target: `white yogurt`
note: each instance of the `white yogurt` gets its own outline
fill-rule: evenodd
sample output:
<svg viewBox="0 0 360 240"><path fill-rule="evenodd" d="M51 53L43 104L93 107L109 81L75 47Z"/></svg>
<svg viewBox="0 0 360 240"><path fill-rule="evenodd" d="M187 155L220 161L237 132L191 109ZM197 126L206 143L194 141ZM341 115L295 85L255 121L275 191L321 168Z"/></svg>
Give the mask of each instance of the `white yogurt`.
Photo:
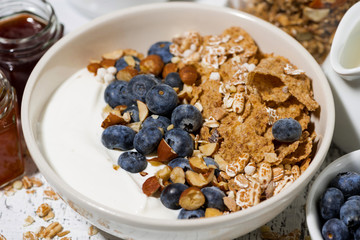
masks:
<svg viewBox="0 0 360 240"><path fill-rule="evenodd" d="M142 183L160 168L154 167L149 164L145 172L150 173L145 177L127 172L122 169L114 170L112 164L117 164L117 160L121 152L107 149L101 144L101 135L103 130L100 126L102 121L102 110L106 104L104 100L103 95L106 85L96 81L94 76L85 69L82 69L64 82L53 95L44 111L40 129L40 134L44 153L47 159L56 172L71 186L83 195L112 208L128 213L157 218L173 219L177 217L178 211L170 210L163 206L158 198L148 197L141 191Z"/></svg>

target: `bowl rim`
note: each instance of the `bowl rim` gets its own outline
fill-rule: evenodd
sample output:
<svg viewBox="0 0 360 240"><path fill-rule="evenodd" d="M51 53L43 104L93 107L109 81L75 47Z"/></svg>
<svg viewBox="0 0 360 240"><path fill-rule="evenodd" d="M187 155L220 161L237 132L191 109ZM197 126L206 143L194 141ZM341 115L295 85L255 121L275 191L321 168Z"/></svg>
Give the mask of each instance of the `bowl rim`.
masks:
<svg viewBox="0 0 360 240"><path fill-rule="evenodd" d="M220 222L229 224L229 226L234 225L240 217L250 216L262 209L272 209L272 205L276 202L281 202L284 196L290 196L294 192L296 188L303 184L304 180L309 181L312 176L322 163L330 146L335 124L335 113L334 102L331 90L327 80L319 65L300 43L278 28L271 24L261 19L241 11L224 7L217 7L195 3L177 2L154 3L132 7L110 13L95 19L76 30L66 35L51 47L40 60L34 69L30 76L24 92L23 101L21 112L23 123L23 130L28 149L32 156L37 156L33 159L40 171L44 176L55 188L61 192L66 192L66 198L85 207L92 212L100 212L105 218L130 225L154 230L167 228L167 230L200 229L199 227L209 227L214 226ZM169 219L165 221L154 221L154 218L146 217L139 218L137 215L124 212L110 208L99 203L80 194L68 184L64 182L50 166L42 154L36 142L29 119L29 108L27 104L30 100L32 94L31 91L36 84L36 79L44 66L45 66L48 59L68 42L87 31L93 28L116 17L129 15L155 9L159 10L179 7L199 10L214 11L229 14L258 23L267 28L271 28L274 32L294 45L303 49L305 57L315 66L316 73L321 76L320 80L325 93L328 111L324 116L327 120L327 124L325 134L321 138L321 147L317 148L317 153L306 171L292 184L277 195L250 208L226 215L223 215L215 218L197 219L191 219L186 221L182 221Z"/></svg>
<svg viewBox="0 0 360 240"><path fill-rule="evenodd" d="M325 191L329 181L325 181L331 179L344 168L356 161L360 162L360 149L346 154L338 158L332 162L320 172L316 179L312 184L306 201L306 220L308 228L310 234L313 239L322 239L321 228L319 228L319 224L318 219L319 219L317 203L318 198L323 193L319 193L319 188L323 187Z"/></svg>

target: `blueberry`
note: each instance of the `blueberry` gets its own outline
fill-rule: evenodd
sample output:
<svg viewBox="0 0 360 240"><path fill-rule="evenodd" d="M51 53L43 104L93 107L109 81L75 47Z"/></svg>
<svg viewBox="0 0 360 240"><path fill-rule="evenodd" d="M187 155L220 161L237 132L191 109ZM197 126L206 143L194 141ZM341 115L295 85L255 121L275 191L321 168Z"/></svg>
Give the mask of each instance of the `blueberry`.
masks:
<svg viewBox="0 0 360 240"><path fill-rule="evenodd" d="M119 71L123 69L130 64L125 60L133 58L132 59L134 60L135 64L133 67L139 71L140 71L140 65L139 67L140 59L134 56L127 55L118 59L115 64L115 68Z"/></svg>
<svg viewBox="0 0 360 240"><path fill-rule="evenodd" d="M348 200L359 200L360 202L360 195L355 195L348 197L347 201Z"/></svg>
<svg viewBox="0 0 360 240"><path fill-rule="evenodd" d="M113 108L119 105L125 105L129 106L133 104L135 104L135 102L127 90L128 84L129 83L125 81L115 80L108 85L105 90L104 95L105 102L107 103Z"/></svg>
<svg viewBox="0 0 360 240"><path fill-rule="evenodd" d="M152 115L148 117L147 117L143 123L142 124L143 129L145 127L155 126L159 128L161 128L166 132L168 127L171 123L170 119L166 117L157 115Z"/></svg>
<svg viewBox="0 0 360 240"><path fill-rule="evenodd" d="M193 140L189 134L185 131L181 129L177 128L175 128L165 133L165 140L172 149L177 153L179 157L184 157L188 156L189 157L192 155L193 151L194 144Z"/></svg>
<svg viewBox="0 0 360 240"><path fill-rule="evenodd" d="M146 169L147 165L147 161L145 156L140 153L136 152L125 152L121 154L118 159L118 165L123 169L129 172L133 173L137 173L142 171Z"/></svg>
<svg viewBox="0 0 360 240"><path fill-rule="evenodd" d="M120 125L114 125L106 128L103 132L101 138L102 143L106 148L111 149L129 150L133 148L133 142L136 132L130 128L126 126Z"/></svg>
<svg viewBox="0 0 360 240"><path fill-rule="evenodd" d="M179 204L179 200L181 193L189 187L184 184L180 183L173 183L166 186L161 193L160 198L161 201L164 206L170 209L175 209L173 210L179 209L181 208Z"/></svg>
<svg viewBox="0 0 360 240"><path fill-rule="evenodd" d="M153 127L147 127L143 128L135 135L134 142L134 147L138 152L143 154L146 155L151 153L154 152L157 148L163 136L162 132L156 127L152 126Z"/></svg>
<svg viewBox="0 0 360 240"><path fill-rule="evenodd" d="M145 102L145 98L148 91L154 86L158 84L158 81L154 75L150 74L141 74L134 76L129 82L127 88L129 95L131 95L135 100L139 100L143 102Z"/></svg>
<svg viewBox="0 0 360 240"><path fill-rule="evenodd" d="M133 105L128 107L124 110L123 114L124 113L129 112L131 118L131 122L138 122L140 121L139 116L139 111L137 106L135 105Z"/></svg>
<svg viewBox="0 0 360 240"><path fill-rule="evenodd" d="M179 157L181 158L176 158L172 160L168 163L168 166L172 167L170 168L181 167L184 171L185 173L188 170L193 170L190 165L189 162L189 160L185 158L183 158Z"/></svg>
<svg viewBox="0 0 360 240"><path fill-rule="evenodd" d="M360 201L356 200L347 200L342 206L340 210L340 218L348 227L352 227L357 226L360 224Z"/></svg>
<svg viewBox="0 0 360 240"><path fill-rule="evenodd" d="M325 240L345 240L349 239L349 232L347 227L344 223L344 222L339 219L335 218L333 218L331 219L326 221L322 228L322 235Z"/></svg>
<svg viewBox="0 0 360 240"><path fill-rule="evenodd" d="M223 191L221 191L218 187L212 186L210 187L205 187L201 189L201 191L204 195L206 200L205 203L205 207L208 208L215 208L221 210L219 211L223 211L225 210L225 206L223 200L224 197L226 196Z"/></svg>
<svg viewBox="0 0 360 240"><path fill-rule="evenodd" d="M353 172L344 172L336 175L334 179L330 182L330 186L335 187L341 190L346 198L352 195L360 195L360 174Z"/></svg>
<svg viewBox="0 0 360 240"><path fill-rule="evenodd" d="M327 188L325 192L323 194L320 201L320 212L323 219L327 220L333 218L335 218L339 216L340 209L342 205L344 202L344 197L342 193L339 189L331 187L332 188Z"/></svg>
<svg viewBox="0 0 360 240"><path fill-rule="evenodd" d="M299 140L302 134L302 129L300 123L296 120L292 118L283 118L285 119L280 119L273 124L272 129L272 133L275 139L281 142L293 142Z"/></svg>
<svg viewBox="0 0 360 240"><path fill-rule="evenodd" d="M152 112L156 114L162 115L166 115L170 114L175 107L176 107L178 100L177 94L174 89L169 86L165 84L161 84L154 86L147 92L146 97L146 102L148 109Z"/></svg>
<svg viewBox="0 0 360 240"><path fill-rule="evenodd" d="M354 235L354 240L360 240L360 227L359 227L355 230Z"/></svg>
<svg viewBox="0 0 360 240"><path fill-rule="evenodd" d="M173 125L177 128L180 128L188 132L194 132L200 129L201 128L203 119L201 114L199 110L194 106L189 104L182 104L175 108L171 116L171 121Z"/></svg>
<svg viewBox="0 0 360 240"><path fill-rule="evenodd" d="M178 219L192 219L205 217L205 212L202 208L194 210L189 210L181 209L178 216Z"/></svg>
<svg viewBox="0 0 360 240"><path fill-rule="evenodd" d="M183 83L180 77L179 73L175 72L171 72L165 77L164 84L166 84L172 87L173 88L179 88L179 90L182 90L183 88Z"/></svg>
<svg viewBox="0 0 360 240"><path fill-rule="evenodd" d="M173 43L166 41L161 41L155 43L150 47L148 51L148 55L151 55L155 54L160 56L165 64L170 62L173 56L170 52L169 46Z"/></svg>

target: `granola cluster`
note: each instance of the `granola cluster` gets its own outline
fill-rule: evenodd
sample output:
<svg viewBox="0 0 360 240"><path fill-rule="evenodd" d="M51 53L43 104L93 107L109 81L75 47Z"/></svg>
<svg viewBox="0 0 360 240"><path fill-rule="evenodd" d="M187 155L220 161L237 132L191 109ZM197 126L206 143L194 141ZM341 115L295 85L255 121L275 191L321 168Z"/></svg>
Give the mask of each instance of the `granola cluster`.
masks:
<svg viewBox="0 0 360 240"><path fill-rule="evenodd" d="M313 96L311 80L303 70L299 69L284 57L262 53L255 42L247 32L238 27L230 27L221 34L204 36L197 32L190 31L173 39L169 49L173 57L170 63L163 64L151 56L145 57L133 50L117 50L117 58L129 55L140 59L140 66L137 71L132 58L127 56L127 67L115 74L117 79L128 81L135 75L151 73L164 78L171 72L178 72L184 85L182 90L175 88L180 104L192 104L200 111L204 120L200 130L189 134L194 142L193 155L186 157L192 170L186 170L181 167L172 167L167 164L178 156L165 140L161 140L157 148L157 157L148 160L152 165L163 166L154 176L148 176L145 170L140 172L141 176L146 177L141 190L148 196L157 196L169 185L178 183L190 185L179 197L179 204L183 209L190 210L204 208L206 200L202 191L205 187L214 186L224 192L223 202L226 210L207 207L205 211L205 218L234 212L251 207L277 194L295 181L310 164L314 148L316 134L310 119L311 112L317 111L319 107ZM137 99L140 121L133 123L125 110L127 106L105 107L103 128L113 125L125 125L138 132L142 127L142 123L150 114L145 104ZM278 119L292 118L300 123L302 131L300 139L290 142L281 142L275 139L272 132L272 126ZM88 66L88 70L98 76L101 69L114 67L105 65L107 53L101 61L91 62ZM171 124L165 130L170 131L175 126ZM212 158L214 162L206 162L206 158ZM115 171L120 168L114 166Z"/></svg>
<svg viewBox="0 0 360 240"><path fill-rule="evenodd" d="M296 39L310 52L319 63L322 63L325 59L330 50L333 37L337 27L341 19L345 13L358 0L350 0L346 1L340 0L268 0L264 1L260 0L233 0L231 1L233 7L238 8L261 18L279 27Z"/></svg>

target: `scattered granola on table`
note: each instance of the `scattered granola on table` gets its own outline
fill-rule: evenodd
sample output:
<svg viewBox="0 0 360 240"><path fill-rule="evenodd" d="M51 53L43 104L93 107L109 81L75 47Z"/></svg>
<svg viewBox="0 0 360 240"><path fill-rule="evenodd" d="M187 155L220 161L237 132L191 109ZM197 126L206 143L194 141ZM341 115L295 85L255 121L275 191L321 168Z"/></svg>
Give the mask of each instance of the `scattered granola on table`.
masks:
<svg viewBox="0 0 360 240"><path fill-rule="evenodd" d="M323 62L330 51L332 40L339 22L345 13L358 0L273 0L231 0L230 2L233 7L255 15L279 27L296 39L308 50L319 63Z"/></svg>
<svg viewBox="0 0 360 240"><path fill-rule="evenodd" d="M157 142L157 157L147 160L154 165L165 165L153 176L144 175L146 164L135 170L126 165L120 167L132 173L138 172L145 178L142 190L149 197L160 197L161 202L170 209L182 209L179 214L179 218L212 217L249 208L279 193L296 180L309 165L313 156L316 135L311 118L311 113L319 110L319 105L314 99L311 80L303 70L299 69L284 57L262 52L248 33L239 27L231 27L218 35L201 36L198 32L190 31L173 39L168 51L172 54L171 61L165 64L158 59L143 56L135 51L128 55L118 55L119 61L125 58L127 65L122 71L122 75L115 73L117 80L123 80L132 84L132 79L149 78L149 73L164 78L171 73L179 73L182 83L174 88L180 103L171 114L171 124L160 128L165 137ZM106 132L108 127L115 125L126 126L134 130L134 145L137 152L131 152L131 161L142 161L142 150L135 145L137 134L141 134L145 121L160 118L151 111L148 101L136 99L140 118L132 122L124 105L106 106L103 113L105 119L102 125ZM182 153L187 146L175 149L174 138L168 138L170 132L174 133L176 129L186 130L191 137L194 148L188 153ZM186 124L179 124L174 116L179 107L192 116L199 114L200 117L188 118ZM94 63L90 63L87 69L97 75L101 72L112 71L113 66L102 66L100 62L98 68L93 68ZM167 195L173 191L180 191L177 203L169 201ZM209 195L221 198L221 203L209 204ZM292 131L284 134L280 128L290 124ZM109 84L115 80L108 81L101 75L98 80ZM201 126L197 127L198 120L203 119ZM124 153L118 159L126 161ZM165 85L156 82L155 86ZM127 95L122 95L123 101ZM127 77L136 70L135 74ZM161 90L160 95L166 94ZM194 213L197 209L202 211Z"/></svg>

